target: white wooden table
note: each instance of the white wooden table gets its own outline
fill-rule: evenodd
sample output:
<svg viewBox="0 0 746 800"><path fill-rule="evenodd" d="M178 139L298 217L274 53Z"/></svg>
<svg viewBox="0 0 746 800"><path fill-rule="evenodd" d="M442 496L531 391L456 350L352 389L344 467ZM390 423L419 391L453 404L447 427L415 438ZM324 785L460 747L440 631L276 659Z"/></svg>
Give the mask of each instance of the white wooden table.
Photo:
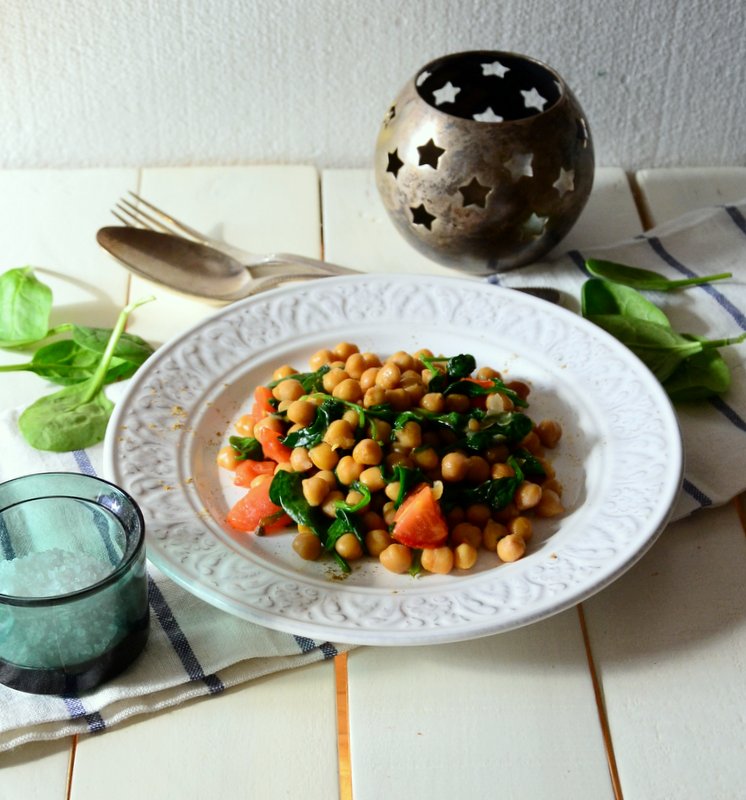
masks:
<svg viewBox="0 0 746 800"><path fill-rule="evenodd" d="M91 736L25 746L0 756L0 800L247 797L330 798L546 798L651 800L655 798L741 798L746 796L746 681L746 545L741 500L707 511L668 527L649 554L611 587L575 608L528 628L472 642L419 648L359 648L335 660L283 673ZM141 296L144 288L96 247L94 230L113 221L107 210L128 189L136 190L197 226L255 251L277 249L317 256L368 271L444 271L410 250L383 215L369 171L330 171L320 175L311 167L232 167L137 170L0 172L0 270L31 263L54 288L59 316L107 326L130 295ZM611 168L599 170L591 202L563 247L584 247L620 239L697 206L746 197L746 169L649 171L630 176ZM212 311L208 305L159 292L159 302L140 308L131 329L159 343ZM2 376L0 402L3 407L28 403L47 387L31 374Z"/></svg>

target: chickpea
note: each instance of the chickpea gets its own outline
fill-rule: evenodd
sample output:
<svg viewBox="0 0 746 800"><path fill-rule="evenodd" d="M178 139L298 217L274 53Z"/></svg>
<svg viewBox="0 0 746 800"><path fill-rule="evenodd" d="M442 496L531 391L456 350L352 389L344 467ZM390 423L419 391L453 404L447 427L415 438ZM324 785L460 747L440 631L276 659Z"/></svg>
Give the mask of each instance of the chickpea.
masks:
<svg viewBox="0 0 746 800"><path fill-rule="evenodd" d="M478 483L482 483L490 478L491 468L488 462L480 456L475 455L468 458L466 479L471 482Z"/></svg>
<svg viewBox="0 0 746 800"><path fill-rule="evenodd" d="M500 379L500 373L492 368L484 366L480 368L476 373L476 378L479 380L489 380L495 378Z"/></svg>
<svg viewBox="0 0 746 800"><path fill-rule="evenodd" d="M355 534L350 532L342 535L335 543L335 550L339 555L348 560L355 560L361 558L363 554L363 549Z"/></svg>
<svg viewBox="0 0 746 800"><path fill-rule="evenodd" d="M403 370L400 377L400 385L404 388L413 385L422 385L422 381L420 373L412 369L406 369L402 367Z"/></svg>
<svg viewBox="0 0 746 800"><path fill-rule="evenodd" d="M327 349L322 349L313 354L309 360L309 366L312 371L315 371L319 369L323 366L333 361L335 357L331 350Z"/></svg>
<svg viewBox="0 0 746 800"><path fill-rule="evenodd" d="M502 478L506 478L515 477L515 472L512 466L506 463L495 463L491 465L491 479L496 480Z"/></svg>
<svg viewBox="0 0 746 800"><path fill-rule="evenodd" d="M498 541L508 535L508 529L502 524L493 520L489 520L485 525L482 533L483 537L482 544L485 549L495 552Z"/></svg>
<svg viewBox="0 0 746 800"><path fill-rule="evenodd" d="M457 569L467 570L472 568L476 563L478 556L478 552L476 548L467 542L462 542L456 546L453 552L454 566Z"/></svg>
<svg viewBox="0 0 746 800"><path fill-rule="evenodd" d="M376 385L376 378L379 371L379 367L369 367L363 371L359 378L361 388L365 393L371 388Z"/></svg>
<svg viewBox="0 0 746 800"><path fill-rule="evenodd" d="M324 514L332 518L336 518L337 504L338 501L343 501L344 496L340 490L333 490L329 491L321 506L321 508Z"/></svg>
<svg viewBox="0 0 746 800"><path fill-rule="evenodd" d="M393 501L388 501L383 505L382 510L383 517L386 525L390 527L394 522L394 516L396 512Z"/></svg>
<svg viewBox="0 0 746 800"><path fill-rule="evenodd" d="M410 548L404 545L397 543L392 543L379 554L379 559L382 565L389 571L399 574L406 572L411 567L412 561L412 556Z"/></svg>
<svg viewBox="0 0 746 800"><path fill-rule="evenodd" d="M350 355L345 362L345 370L351 378L359 380L366 368L365 359L359 352Z"/></svg>
<svg viewBox="0 0 746 800"><path fill-rule="evenodd" d="M453 552L450 547L444 546L435 548L427 548L422 551L421 562L422 568L429 572L439 574L446 574L450 573L454 565L454 557Z"/></svg>
<svg viewBox="0 0 746 800"><path fill-rule="evenodd" d="M516 506L519 511L524 511L537 506L541 499L542 495L542 487L532 482L527 481L523 481L516 490L513 500Z"/></svg>
<svg viewBox="0 0 746 800"><path fill-rule="evenodd" d="M351 506L355 506L363 500L364 496L361 492L354 490L350 490L347 494L345 498L346 503ZM369 505L366 503L362 506L365 508Z"/></svg>
<svg viewBox="0 0 746 800"><path fill-rule="evenodd" d="M359 441L354 447L352 453L353 459L358 463L367 466L375 466L380 464L383 458L383 452L379 443L370 438L366 438Z"/></svg>
<svg viewBox="0 0 746 800"><path fill-rule="evenodd" d="M336 470L337 480L344 485L350 485L358 479L363 470L363 465L355 461L352 456L346 455L339 460Z"/></svg>
<svg viewBox="0 0 746 800"><path fill-rule="evenodd" d="M442 413L445 409L445 399L442 393L436 393L428 392L422 396L419 402L420 407L428 411L435 413Z"/></svg>
<svg viewBox="0 0 746 800"><path fill-rule="evenodd" d="M499 540L496 546L496 551L499 558L505 562L513 562L519 559L525 554L526 548L525 542L520 535L511 534Z"/></svg>
<svg viewBox="0 0 746 800"><path fill-rule="evenodd" d="M558 493L552 489L544 488L542 493L542 497L539 503L535 508L535 512L537 516L546 518L556 516L564 512L565 510Z"/></svg>
<svg viewBox="0 0 746 800"><path fill-rule="evenodd" d="M544 450L540 440L535 431L532 431L526 435L520 443L520 447L527 450L532 454L538 457L544 455Z"/></svg>
<svg viewBox="0 0 746 800"><path fill-rule="evenodd" d="M413 420L409 420L399 429L395 430L394 434L397 442L404 448L411 449L419 447L422 442L422 433L420 424Z"/></svg>
<svg viewBox="0 0 746 800"><path fill-rule="evenodd" d="M271 480L273 476L266 474L260 474L253 479L250 483L250 488L254 488L266 482Z"/></svg>
<svg viewBox="0 0 746 800"><path fill-rule="evenodd" d="M397 365L402 371L407 370L411 370L414 363L414 360L412 356L404 351L397 351L387 360Z"/></svg>
<svg viewBox="0 0 746 800"><path fill-rule="evenodd" d="M396 411L404 411L410 408L411 402L410 396L405 389L401 388L385 389L385 402L389 403Z"/></svg>
<svg viewBox="0 0 746 800"><path fill-rule="evenodd" d="M434 357L432 351L426 348L421 348L414 353L413 356L417 361L423 358L428 358L430 359Z"/></svg>
<svg viewBox="0 0 746 800"><path fill-rule="evenodd" d="M316 473L314 477L318 477L326 482L330 490L337 488L337 482L336 477L331 470L321 470Z"/></svg>
<svg viewBox="0 0 746 800"><path fill-rule="evenodd" d="M493 464L497 462L505 462L510 454L508 446L504 444L494 444L485 450L483 455L490 464Z"/></svg>
<svg viewBox="0 0 746 800"><path fill-rule="evenodd" d="M471 402L469 396L462 394L454 393L446 396L445 401L446 411L451 412L465 413L469 411L471 407Z"/></svg>
<svg viewBox="0 0 746 800"><path fill-rule="evenodd" d="M364 361L365 361L366 367L381 367L381 361L378 355L374 353L368 352L362 353Z"/></svg>
<svg viewBox="0 0 746 800"><path fill-rule="evenodd" d="M481 528L491 519L492 510L490 506L483 503L469 505L466 510L466 517L467 521Z"/></svg>
<svg viewBox="0 0 746 800"><path fill-rule="evenodd" d="M331 350L335 358L344 361L354 354L359 352L359 348L354 344L346 342L340 342Z"/></svg>
<svg viewBox="0 0 746 800"><path fill-rule="evenodd" d="M309 456L314 466L321 470L332 470L337 466L339 459L338 455L326 441L319 444L309 450Z"/></svg>
<svg viewBox="0 0 746 800"><path fill-rule="evenodd" d="M217 456L217 464L221 467L234 472L241 460L233 447L228 445L221 448L220 449Z"/></svg>
<svg viewBox="0 0 746 800"><path fill-rule="evenodd" d="M280 401L287 400L293 401L298 399L304 395L305 391L301 383L297 380L293 378L288 378L277 384L272 390L272 394L274 398Z"/></svg>
<svg viewBox="0 0 746 800"><path fill-rule="evenodd" d="M292 450L290 458L290 463L294 471L299 472L305 472L309 470L313 467L313 463L309 457L307 449L303 447L297 447Z"/></svg>
<svg viewBox="0 0 746 800"><path fill-rule="evenodd" d="M392 501L396 501L401 487L400 481L392 481L385 486L384 491L385 495Z"/></svg>
<svg viewBox="0 0 746 800"><path fill-rule="evenodd" d="M320 539L314 534L310 532L300 532L293 538L292 546L296 553L305 560L316 560L320 557L322 550L322 545Z"/></svg>
<svg viewBox="0 0 746 800"><path fill-rule="evenodd" d="M310 506L315 507L322 505L330 491L329 486L323 479L316 475L303 480L301 485L304 497Z"/></svg>
<svg viewBox="0 0 746 800"><path fill-rule="evenodd" d="M250 414L245 414L238 419L234 427L236 432L239 436L248 437L253 436L254 426L254 419Z"/></svg>
<svg viewBox="0 0 746 800"><path fill-rule="evenodd" d="M362 483L372 492L377 492L385 488L386 482L383 477L380 466L372 466L360 472L359 481ZM355 457L354 450L353 452L353 460Z"/></svg>
<svg viewBox="0 0 746 800"><path fill-rule="evenodd" d="M551 449L555 448L561 439L562 433L562 429L559 423L553 420L547 420L540 421L535 429L536 432L542 445Z"/></svg>
<svg viewBox="0 0 746 800"><path fill-rule="evenodd" d="M379 529L385 529L386 525L385 521L381 515L369 508L368 510L363 510L360 516L362 524L367 531Z"/></svg>
<svg viewBox="0 0 746 800"><path fill-rule="evenodd" d="M465 521L465 510L459 506L455 506L446 513L446 519L450 530L451 529Z"/></svg>
<svg viewBox="0 0 746 800"><path fill-rule="evenodd" d="M475 548L479 547L482 541L482 532L480 528L468 522L461 522L454 527L450 533L451 542L457 545L465 542Z"/></svg>
<svg viewBox="0 0 746 800"><path fill-rule="evenodd" d="M555 493L558 497L561 497L563 492L563 486L561 482L555 477L551 477L544 481L542 485L542 491L551 491Z"/></svg>
<svg viewBox="0 0 746 800"><path fill-rule="evenodd" d="M269 414L256 422L254 426L254 436L258 438L259 432L264 429L268 429L280 433L284 433L284 424L280 418L274 415Z"/></svg>
<svg viewBox="0 0 746 800"><path fill-rule="evenodd" d="M363 407L368 408L385 403L386 399L386 393L384 389L379 386L372 386L366 390L363 399Z"/></svg>
<svg viewBox="0 0 746 800"><path fill-rule="evenodd" d="M273 372L272 377L272 381L277 381L288 377L292 375L297 374L297 370L291 366L286 364L278 368Z"/></svg>
<svg viewBox="0 0 746 800"><path fill-rule="evenodd" d="M518 515L518 511L513 502L511 502L502 508L493 512L493 519L500 522L506 523Z"/></svg>
<svg viewBox="0 0 746 800"><path fill-rule="evenodd" d="M510 535L520 536L525 541L529 541L533 534L531 520L525 516L517 516L508 521L506 525Z"/></svg>
<svg viewBox="0 0 746 800"><path fill-rule="evenodd" d="M373 438L380 443L389 441L391 436L392 428L391 424L383 420L375 420L375 434L371 433L371 438Z"/></svg>
<svg viewBox="0 0 746 800"><path fill-rule="evenodd" d="M333 368L322 377L322 384L325 392L332 393L337 386L339 384L348 379L349 379L349 375L344 369L338 368Z"/></svg>
<svg viewBox="0 0 746 800"><path fill-rule="evenodd" d="M391 538L389 532L383 528L376 528L367 531L365 538L366 547L370 555L377 557L391 544Z"/></svg>
<svg viewBox="0 0 746 800"><path fill-rule="evenodd" d="M415 464L408 454L393 451L384 457L384 462L388 467L392 468L399 464L403 466L412 468Z"/></svg>
<svg viewBox="0 0 746 800"><path fill-rule="evenodd" d="M390 361L386 361L380 369L376 377L376 384L384 389L392 389L398 386L401 374L401 371L398 365Z"/></svg>
<svg viewBox="0 0 746 800"><path fill-rule="evenodd" d="M435 449L431 447L418 447L413 451L412 456L417 466L424 470L433 470L439 465L439 458Z"/></svg>
<svg viewBox="0 0 746 800"><path fill-rule="evenodd" d="M510 381L506 383L506 387L514 392L524 401L526 401L530 393L530 387L525 382L519 381Z"/></svg>
<svg viewBox="0 0 746 800"><path fill-rule="evenodd" d="M441 462L441 470L444 481L453 482L458 482L466 479L468 468L468 457L459 451L455 451L444 456Z"/></svg>
<svg viewBox="0 0 746 800"><path fill-rule="evenodd" d="M358 381L352 378L349 378L342 381L334 388L332 393L333 397L350 402L356 403L363 398L363 392Z"/></svg>
<svg viewBox="0 0 746 800"><path fill-rule="evenodd" d="M493 413L505 412L513 410L514 404L512 400L506 395L498 392L487 396L486 403L486 410Z"/></svg>
<svg viewBox="0 0 746 800"><path fill-rule="evenodd" d="M327 429L323 437L323 441L330 445L334 449L342 449L346 450L354 447L355 439L353 428L347 420L341 419L332 422Z"/></svg>
<svg viewBox="0 0 746 800"><path fill-rule="evenodd" d="M403 387L409 399L412 406L417 406L426 392L425 384L419 383L412 383Z"/></svg>

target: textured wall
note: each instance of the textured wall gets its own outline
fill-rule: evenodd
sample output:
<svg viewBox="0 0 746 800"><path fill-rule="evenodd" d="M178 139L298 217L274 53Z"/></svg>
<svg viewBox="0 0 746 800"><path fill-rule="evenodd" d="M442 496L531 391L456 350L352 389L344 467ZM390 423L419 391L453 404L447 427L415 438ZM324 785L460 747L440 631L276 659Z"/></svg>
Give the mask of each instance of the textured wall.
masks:
<svg viewBox="0 0 746 800"><path fill-rule="evenodd" d="M142 165L273 162L312 163L318 166L369 166L380 119L405 80L430 58L465 49L509 49L542 59L557 69L577 94L590 120L599 164L618 164L630 169L645 166L746 164L746 3L739 0L338 0L0 0L0 167Z"/></svg>

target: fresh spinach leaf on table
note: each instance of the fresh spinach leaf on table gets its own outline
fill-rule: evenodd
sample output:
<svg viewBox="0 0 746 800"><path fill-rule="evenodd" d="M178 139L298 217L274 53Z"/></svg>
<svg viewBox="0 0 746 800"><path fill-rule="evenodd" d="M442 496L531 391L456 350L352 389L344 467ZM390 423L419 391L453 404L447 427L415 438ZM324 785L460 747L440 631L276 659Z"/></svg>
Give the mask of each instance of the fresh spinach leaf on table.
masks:
<svg viewBox="0 0 746 800"><path fill-rule="evenodd" d="M586 280L581 289L581 311L583 316L587 318L602 315L619 315L623 317L644 320L665 326L670 327L670 322L663 311L636 290L620 284L598 278Z"/></svg>
<svg viewBox="0 0 746 800"><path fill-rule="evenodd" d="M698 285L732 277L732 273L720 273L712 275L670 280L655 272L645 269L625 265L610 261L594 259L589 259L585 262L588 272L593 276L606 279L615 283L637 289L655 291L668 291Z"/></svg>
<svg viewBox="0 0 746 800"><path fill-rule="evenodd" d="M0 347L7 348L23 347L38 342L52 333L49 328L49 318L52 306L52 291L48 286L37 279L31 267L27 266L8 270L0 276Z"/></svg>

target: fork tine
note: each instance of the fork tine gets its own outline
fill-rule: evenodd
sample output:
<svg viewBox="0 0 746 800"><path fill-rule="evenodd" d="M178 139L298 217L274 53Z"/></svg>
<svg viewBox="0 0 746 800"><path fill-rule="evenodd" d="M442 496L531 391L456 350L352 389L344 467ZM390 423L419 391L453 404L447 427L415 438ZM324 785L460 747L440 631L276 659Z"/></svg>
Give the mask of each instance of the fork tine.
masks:
<svg viewBox="0 0 746 800"><path fill-rule="evenodd" d="M122 212L140 226L154 230L161 230L172 235L175 231L162 222L146 212L140 209L125 199L121 199L117 207Z"/></svg>
<svg viewBox="0 0 746 800"><path fill-rule="evenodd" d="M169 225L186 235L199 241L204 240L204 235L195 229L168 214L153 204L130 190L129 194L139 203L146 207L163 220L167 221ZM143 211L139 211L155 222L155 218L147 214Z"/></svg>

